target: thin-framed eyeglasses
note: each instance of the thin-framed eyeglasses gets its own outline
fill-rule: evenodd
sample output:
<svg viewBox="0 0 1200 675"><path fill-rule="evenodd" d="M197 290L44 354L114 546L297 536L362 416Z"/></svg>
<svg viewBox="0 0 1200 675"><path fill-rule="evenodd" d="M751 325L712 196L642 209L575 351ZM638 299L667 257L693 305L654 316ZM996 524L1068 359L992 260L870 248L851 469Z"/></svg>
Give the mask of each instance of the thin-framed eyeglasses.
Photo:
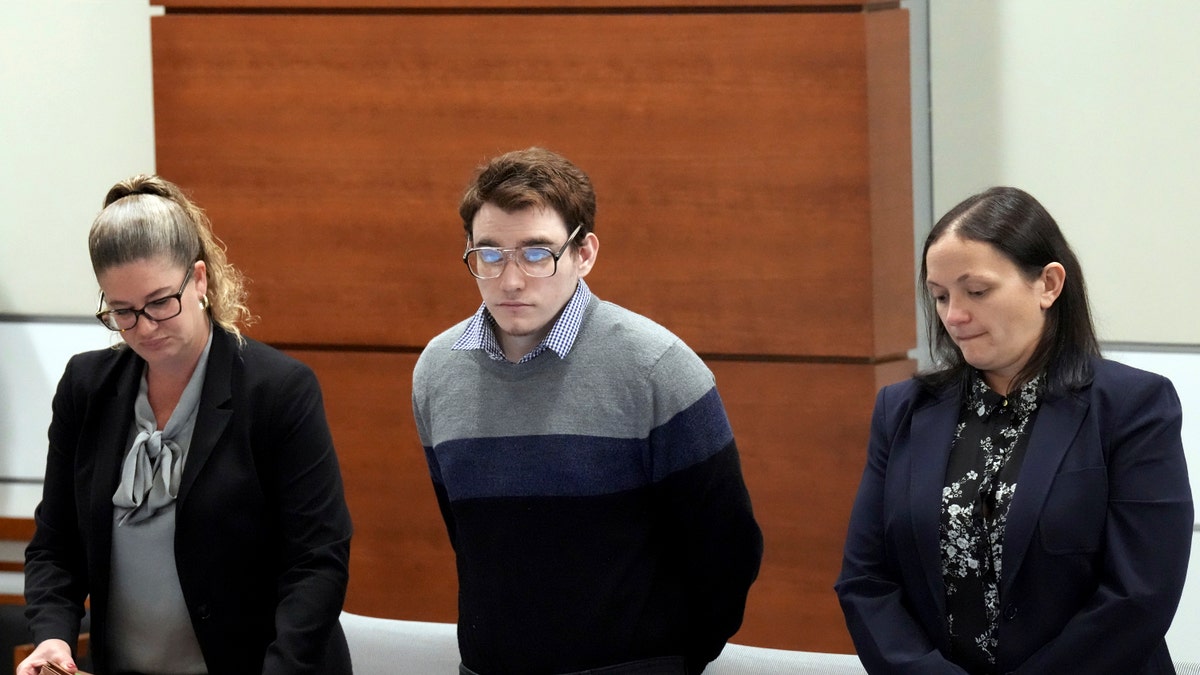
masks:
<svg viewBox="0 0 1200 675"><path fill-rule="evenodd" d="M463 260L472 275L479 279L491 279L499 277L510 260L526 275L535 278L553 277L557 272L557 264L583 226L579 224L571 233L564 244L556 252L546 246L528 246L512 248L482 247L468 248L463 255Z"/></svg>
<svg viewBox="0 0 1200 675"><path fill-rule="evenodd" d="M158 322L169 320L181 314L182 310L181 298L194 271L194 266L189 266L178 291L174 294L162 297L148 302L141 308L123 308L104 310L105 296L101 292L99 308L95 315L100 322L110 330L123 332L134 328L141 316L145 316L149 319Z"/></svg>

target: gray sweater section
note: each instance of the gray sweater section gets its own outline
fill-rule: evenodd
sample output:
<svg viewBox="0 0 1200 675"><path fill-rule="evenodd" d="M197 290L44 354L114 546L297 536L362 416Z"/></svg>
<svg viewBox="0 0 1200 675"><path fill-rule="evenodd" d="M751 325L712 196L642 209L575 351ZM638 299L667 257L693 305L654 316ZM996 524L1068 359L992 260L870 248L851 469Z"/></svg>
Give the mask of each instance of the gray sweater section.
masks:
<svg viewBox="0 0 1200 675"><path fill-rule="evenodd" d="M427 449L460 439L557 434L584 435L611 438L646 439L652 431L698 400L715 386L713 375L701 359L674 334L649 319L594 297L588 306L577 339L565 360L549 350L523 365L494 361L480 350L456 351L450 349L466 327L466 320L434 338L421 355L414 370L413 402L419 437ZM717 441L719 448L727 438Z"/></svg>

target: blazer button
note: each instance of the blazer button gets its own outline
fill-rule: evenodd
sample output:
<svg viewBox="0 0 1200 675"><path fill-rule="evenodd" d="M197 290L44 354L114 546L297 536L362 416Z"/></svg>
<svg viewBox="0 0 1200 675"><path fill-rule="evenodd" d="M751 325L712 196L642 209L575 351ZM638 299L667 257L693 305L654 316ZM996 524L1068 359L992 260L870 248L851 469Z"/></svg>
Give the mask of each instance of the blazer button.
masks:
<svg viewBox="0 0 1200 675"><path fill-rule="evenodd" d="M196 614L198 618L202 620L206 620L210 618L210 613L209 608L207 604L202 604L196 607Z"/></svg>
<svg viewBox="0 0 1200 675"><path fill-rule="evenodd" d="M1016 617L1018 612L1017 608L1014 604L1010 604L1005 607L1004 616L1005 620L1011 621Z"/></svg>

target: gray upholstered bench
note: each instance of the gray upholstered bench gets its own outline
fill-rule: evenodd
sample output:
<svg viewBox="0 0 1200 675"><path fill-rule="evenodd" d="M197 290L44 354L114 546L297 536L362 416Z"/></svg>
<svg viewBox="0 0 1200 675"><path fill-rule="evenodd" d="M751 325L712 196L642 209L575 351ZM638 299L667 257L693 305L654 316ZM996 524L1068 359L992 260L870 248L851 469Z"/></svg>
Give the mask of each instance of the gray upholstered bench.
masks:
<svg viewBox="0 0 1200 675"><path fill-rule="evenodd" d="M346 633L356 675L456 675L459 662L455 624L387 619L362 616L346 612L342 615L341 622ZM792 651L728 644L718 659L706 669L705 675L858 675L865 673L855 656Z"/></svg>

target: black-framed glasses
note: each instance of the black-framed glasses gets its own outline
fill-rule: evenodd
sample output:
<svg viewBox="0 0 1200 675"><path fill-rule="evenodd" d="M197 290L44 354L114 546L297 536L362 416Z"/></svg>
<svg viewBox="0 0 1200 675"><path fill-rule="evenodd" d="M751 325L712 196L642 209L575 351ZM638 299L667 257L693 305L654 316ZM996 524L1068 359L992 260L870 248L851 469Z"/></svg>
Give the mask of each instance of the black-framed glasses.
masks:
<svg viewBox="0 0 1200 675"><path fill-rule="evenodd" d="M561 248L556 252L545 246L529 246L513 248L480 247L467 249L463 255L463 260L472 275L479 279L492 279L500 276L509 261L513 261L523 273L530 277L541 278L554 276L557 270L557 263L583 226L579 224L571 233Z"/></svg>
<svg viewBox="0 0 1200 675"><path fill-rule="evenodd" d="M100 322L110 330L124 332L135 327L139 319L143 315L156 322L168 320L178 316L182 311L181 299L188 282L192 277L195 267L190 265L178 291L174 294L162 297L148 302L141 308L125 308L104 310L105 296L101 293L100 304L95 315Z"/></svg>

